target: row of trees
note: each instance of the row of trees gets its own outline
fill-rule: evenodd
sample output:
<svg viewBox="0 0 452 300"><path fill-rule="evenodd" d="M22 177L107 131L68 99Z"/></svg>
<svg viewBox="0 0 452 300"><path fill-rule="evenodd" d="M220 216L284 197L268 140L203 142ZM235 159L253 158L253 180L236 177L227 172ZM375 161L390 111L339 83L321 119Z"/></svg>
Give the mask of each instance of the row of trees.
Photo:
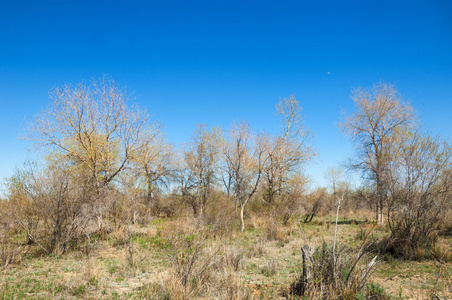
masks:
<svg viewBox="0 0 452 300"><path fill-rule="evenodd" d="M134 220L137 214L154 209L160 195L178 199L191 207L195 217L202 217L209 203L219 191L236 204L240 218L242 232L245 227L245 208L251 199L258 197L260 201L280 211L284 224L297 210L295 203L312 201L306 220L312 219L327 196L321 188L307 197L308 181L302 173L302 167L317 154L312 144L313 133L304 125L299 103L293 96L280 100L276 108L282 126L278 135L256 132L245 122L233 122L227 132L204 125L197 125L189 142L178 149L167 142L161 125L151 119L145 110L133 104L132 91L121 87L107 75L99 80L86 84L56 88L50 94L50 104L28 124L27 138L34 141L42 151L45 163L33 165L18 171L8 182L8 209L2 213L25 231L30 242L40 243L40 227L47 227L47 245L39 243L46 252L51 252L56 246L65 248L74 236L89 235L89 229L95 220L98 230L108 227L108 220L118 221L118 211L127 216L126 222ZM351 114L344 113L340 127L353 141L357 151L351 167L362 171L368 187L361 196L374 205L377 220L381 226L386 218L396 240L421 240L429 234L451 204L451 143L421 132L414 110L398 93L394 86L382 83L370 90L359 89L352 92L356 110ZM326 175L332 182L334 196L344 188L339 188L341 173L338 169L330 169Z"/></svg>
<svg viewBox="0 0 452 300"><path fill-rule="evenodd" d="M234 122L226 134L217 128L210 128L205 125L198 125L188 143L177 149L166 141L162 126L157 122L153 121L145 110L133 104L131 91L121 87L107 75L99 80L75 86L68 85L50 92L50 105L28 123L26 137L34 142L41 152L45 162L32 164L17 172L8 182L10 209L2 213L26 231L29 241L40 244L44 251L50 252L61 243L64 249L74 236L90 233L88 229L95 220L99 231L108 227L106 220L117 220L117 211L123 211L132 221L139 212L153 210L160 194L173 194L192 207L195 216L202 216L213 193L222 189L240 208L241 230L245 229L244 214L246 205L260 187L265 186L265 201L272 204L277 196L286 192L293 177L300 173L302 165L314 156L315 152L311 145L311 132L304 127L299 104L293 96L280 101L276 108L281 118L281 133L275 136L254 132L246 122ZM50 236L46 247L40 242L40 229L43 225Z"/></svg>

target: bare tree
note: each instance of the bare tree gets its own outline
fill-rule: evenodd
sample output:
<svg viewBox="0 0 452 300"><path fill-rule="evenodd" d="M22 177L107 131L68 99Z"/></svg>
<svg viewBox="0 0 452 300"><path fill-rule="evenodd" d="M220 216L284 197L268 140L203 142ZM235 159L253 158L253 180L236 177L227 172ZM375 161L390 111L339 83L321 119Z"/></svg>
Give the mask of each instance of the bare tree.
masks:
<svg viewBox="0 0 452 300"><path fill-rule="evenodd" d="M343 177L343 174L342 169L335 167L329 167L325 173L325 178L330 182L332 186L333 194L334 196L336 193L336 187L338 186L339 182Z"/></svg>
<svg viewBox="0 0 452 300"><path fill-rule="evenodd" d="M247 123L236 123L232 124L230 129L228 143L225 144L223 152L228 175L231 188L233 192L233 196L240 207L241 231L243 232L245 228L244 219L244 213L246 205L255 193L261 180L262 173L265 162L265 149L262 137L253 136L250 128Z"/></svg>
<svg viewBox="0 0 452 300"><path fill-rule="evenodd" d="M150 124L150 119L147 113L142 109L129 103L132 98L132 93L126 88L122 88L109 76L104 75L99 81L94 80L88 85L82 83L75 86L67 85L53 89L50 93L51 102L48 107L35 117L28 125L28 138L35 141L37 145L49 147L62 157L73 161L80 169L87 172L88 181L94 183L97 189L107 186L118 174L126 168L134 157L139 153L150 139L143 139Z"/></svg>
<svg viewBox="0 0 452 300"><path fill-rule="evenodd" d="M388 223L392 233L390 239L395 251L406 253L397 253L410 258L415 255L419 247L430 247L434 242L430 235L439 223L443 214L452 208L452 200L451 196L452 186L452 175L450 171L452 167L452 146L446 140L417 132L412 132L399 142L396 150L398 155L390 165L386 180L390 194L388 201Z"/></svg>
<svg viewBox="0 0 452 300"><path fill-rule="evenodd" d="M355 106L355 112L351 114L347 114L343 111L343 119L339 126L343 133L350 137L356 149L356 161L352 163L352 167L363 171L366 177L375 183L376 189L376 218L379 224L383 226L383 206L386 195L384 179L384 173L388 170L388 166L392 159L391 155L392 149L398 142L406 129L415 126L416 117L413 109L399 94L395 86L384 83L379 83L370 90L360 88L354 90L352 96Z"/></svg>
<svg viewBox="0 0 452 300"><path fill-rule="evenodd" d="M204 209L209 197L211 190L217 181L217 170L219 166L219 161L221 152L222 136L222 132L218 129L208 130L207 126L198 124L190 141L186 146L183 156L183 170L181 170L180 183L182 191L182 195L192 206L196 216L202 216Z"/></svg>
<svg viewBox="0 0 452 300"><path fill-rule="evenodd" d="M308 128L304 126L303 118L301 114L301 107L293 95L280 101L276 107L277 114L281 117L281 133L275 136L268 145L267 152L268 157L264 171L264 175L266 187L266 192L265 197L267 202L270 203L274 200L275 195L283 193L292 175L300 171L301 166L316 155L316 151L311 146L313 134Z"/></svg>
<svg viewBox="0 0 452 300"><path fill-rule="evenodd" d="M167 187L175 172L174 161L174 149L172 145L166 141L165 137L162 132L160 126L155 126L151 135L147 137L148 141L145 142L138 155L135 156L134 160L134 164L139 175L143 177L146 188L146 196L148 205L152 205L153 200L156 192Z"/></svg>

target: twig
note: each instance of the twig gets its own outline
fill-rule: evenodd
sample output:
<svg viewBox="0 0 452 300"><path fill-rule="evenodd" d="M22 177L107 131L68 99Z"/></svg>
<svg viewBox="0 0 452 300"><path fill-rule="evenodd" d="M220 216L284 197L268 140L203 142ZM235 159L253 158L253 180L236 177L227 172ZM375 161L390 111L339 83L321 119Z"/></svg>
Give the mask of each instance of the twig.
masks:
<svg viewBox="0 0 452 300"><path fill-rule="evenodd" d="M335 225L335 229L333 247L333 274L336 281L336 257L335 253L336 247L337 234L338 222L339 213L341 202L342 199L343 201L344 194L344 192L341 197L342 198L337 197L338 201L336 217Z"/></svg>
<svg viewBox="0 0 452 300"><path fill-rule="evenodd" d="M439 283L441 272L441 262L439 262L439 266L437 278L436 282L435 295L437 295L438 291Z"/></svg>
<svg viewBox="0 0 452 300"><path fill-rule="evenodd" d="M367 246L363 251L361 247L361 249L355 261L350 269L350 270L347 276L345 283L347 283L351 274L359 261L362 257L375 243L378 239L375 239L372 243ZM363 244L362 248L364 246Z"/></svg>
<svg viewBox="0 0 452 300"><path fill-rule="evenodd" d="M129 221L127 224L127 231L128 239L127 244L128 242L129 261L130 266L133 270L134 265L133 256L134 252L133 241L133 236L130 230L130 228Z"/></svg>
<svg viewBox="0 0 452 300"><path fill-rule="evenodd" d="M404 272L399 272L401 273L398 273L385 279L383 282L385 282L394 278L395 277L396 277L402 274Z"/></svg>

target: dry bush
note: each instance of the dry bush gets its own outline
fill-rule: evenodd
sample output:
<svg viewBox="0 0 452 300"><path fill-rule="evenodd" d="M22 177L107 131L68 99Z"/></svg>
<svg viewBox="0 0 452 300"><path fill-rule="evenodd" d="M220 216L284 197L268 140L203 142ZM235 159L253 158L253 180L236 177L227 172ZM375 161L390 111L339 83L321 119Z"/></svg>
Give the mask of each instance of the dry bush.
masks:
<svg viewBox="0 0 452 300"><path fill-rule="evenodd" d="M329 245L325 242L315 250L307 244L302 247L302 274L291 286L289 290L288 295L302 296L311 299L348 299L365 298L369 296L373 299L388 299L386 293L378 286L370 284L370 289L363 290L377 262L377 256L371 258L370 252L376 241L376 239L369 243L365 241L370 233L366 234L363 244L357 252L353 248L337 244L337 235L339 212L344 195L343 193L341 198L337 197L337 206L334 239L333 244Z"/></svg>
<svg viewBox="0 0 452 300"><path fill-rule="evenodd" d="M334 246L323 243L323 245L317 248L311 257L313 249L305 245L303 248L303 273L298 280L293 283L288 294L290 296L301 296L311 299L388 299L383 290L379 295L377 286L368 287L367 282L376 264L376 255L372 260L369 251L370 247L373 243L365 245L357 252L350 248L343 246L339 246L333 251Z"/></svg>
<svg viewBox="0 0 452 300"><path fill-rule="evenodd" d="M212 277L213 278L210 296L211 298L220 299L245 299L249 298L249 291L246 289L245 284L240 277L242 253L236 246L224 246L223 254L221 259L215 266L215 272L213 272Z"/></svg>
<svg viewBox="0 0 452 300"><path fill-rule="evenodd" d="M241 250L236 247L229 247L225 250L224 255L224 261L226 266L231 270L235 272L236 272L240 271L241 267L241 263L243 255Z"/></svg>
<svg viewBox="0 0 452 300"><path fill-rule="evenodd" d="M374 248L382 253L387 254L395 258L420 261L427 259L431 259L448 262L452 262L452 252L449 247L440 242L438 231L434 231L426 236L423 236L421 240L416 243L409 239L405 238L401 238L397 235L395 236L391 235L383 237L379 243Z"/></svg>
<svg viewBox="0 0 452 300"><path fill-rule="evenodd" d="M91 216L95 210L87 205L92 195L90 191L78 185L77 178L72 176L63 165L56 163L42 170L34 164L27 165L21 170L16 171L16 174L9 179L7 188L9 205L7 210L2 212L27 236L27 243L37 245L44 253L65 252L85 238L87 225Z"/></svg>
<svg viewBox="0 0 452 300"><path fill-rule="evenodd" d="M128 242L130 237L129 232L126 226L122 225L123 226L118 226L115 230L111 232L108 236L111 246L115 247L127 245Z"/></svg>
<svg viewBox="0 0 452 300"><path fill-rule="evenodd" d="M265 263L260 269L261 274L262 274L267 277L270 277L276 274L277 266L275 260L271 259L265 259Z"/></svg>
<svg viewBox="0 0 452 300"><path fill-rule="evenodd" d="M195 226L187 226L182 230L163 233L164 238L163 247L171 266L169 272L160 284L155 284L146 288L147 297L155 299L191 299L199 297L220 299L244 299L247 292L245 286L240 277L242 253L236 246L223 246L219 248L209 246L206 239L209 234L208 229L202 229Z"/></svg>
<svg viewBox="0 0 452 300"><path fill-rule="evenodd" d="M277 219L281 221L283 226L288 226L293 217L306 209L307 200L307 192L309 188L310 179L305 175L301 173L297 173L292 175L285 189L285 193L281 193L274 196L274 203L271 204L271 213L274 214Z"/></svg>
<svg viewBox="0 0 452 300"><path fill-rule="evenodd" d="M110 209L110 215L115 227L120 226L123 224L131 224L148 225L152 219L152 214L151 207L149 206L147 198L142 196L142 193L140 189L135 187L132 180L124 176L121 183L123 186L121 193L117 193L112 206ZM128 182L127 179L132 181L132 183Z"/></svg>
<svg viewBox="0 0 452 300"><path fill-rule="evenodd" d="M266 235L262 234L258 234L260 235L255 236L252 244L246 252L247 257L251 258L254 257L261 257L267 253L266 249L268 241Z"/></svg>
<svg viewBox="0 0 452 300"><path fill-rule="evenodd" d="M447 264L442 263L438 263L438 272L436 276L436 283L434 289L432 289L431 294L431 298L434 299L452 299L452 276L450 268L447 267Z"/></svg>
<svg viewBox="0 0 452 300"><path fill-rule="evenodd" d="M397 150L398 155L396 161L390 165L391 169L386 176L385 180L389 194L387 198L387 216L388 224L391 234L381 247L383 251L391 254L396 257L407 259L416 259L433 258L432 249L438 240L438 235L443 223L447 222L448 214L452 207L452 145L448 141L419 132L411 132L409 136L402 140Z"/></svg>
<svg viewBox="0 0 452 300"><path fill-rule="evenodd" d="M270 214L276 219L281 221L282 225L286 227L289 226L293 218L304 210L304 208L306 201L306 197L301 194L289 193L285 195L279 195L275 197L273 204L267 204L268 208L266 215Z"/></svg>
<svg viewBox="0 0 452 300"><path fill-rule="evenodd" d="M208 228L202 227L202 222L198 219L190 217L179 217L177 218L169 219L165 221L165 222L158 226L158 231L161 237L167 240L171 240L178 234L193 234L195 233L202 234L204 238L208 232Z"/></svg>
<svg viewBox="0 0 452 300"><path fill-rule="evenodd" d="M355 240L363 241L363 242L367 240L369 238L373 240L377 238L376 237L374 233L374 230L376 226L376 224L358 224L359 229L356 234L355 236Z"/></svg>
<svg viewBox="0 0 452 300"><path fill-rule="evenodd" d="M258 229L266 228L267 220L267 218L266 213L263 213L249 212L249 216L250 216L248 219L249 224L248 226L249 228Z"/></svg>
<svg viewBox="0 0 452 300"><path fill-rule="evenodd" d="M190 251L185 251L181 249L177 251L173 251L169 254L173 268L169 272L159 283L155 283L145 286L141 289L139 297L149 299L191 299L195 298L212 299L250 299L250 293L240 276L242 255L240 250L235 246L222 246L218 249L205 247L190 235L183 234L171 243L171 247L181 242L180 246L190 244ZM201 248L192 248L196 245Z"/></svg>
<svg viewBox="0 0 452 300"><path fill-rule="evenodd" d="M193 205L195 200L190 193L186 192L187 193L183 193L178 189L174 189L169 196L164 197L165 204L170 208L172 212L172 216L176 218L187 217L193 217Z"/></svg>
<svg viewBox="0 0 452 300"><path fill-rule="evenodd" d="M305 213L304 223L312 221L313 217L321 213L327 206L329 207L328 203L330 203L330 198L325 188L318 188L307 196L303 204L303 209Z"/></svg>
<svg viewBox="0 0 452 300"><path fill-rule="evenodd" d="M7 189L8 207L1 211L20 232L26 236L28 244L37 246L42 253L65 253L74 249L80 249L83 242L94 234L98 237L105 238L109 233L118 228L124 223L123 214L125 206L121 206L123 197L119 192L107 187L103 188L96 188L88 181L83 173L73 172L69 163L65 161L54 161L43 167L33 164L26 164L24 168L17 171L7 182Z"/></svg>
<svg viewBox="0 0 452 300"><path fill-rule="evenodd" d="M240 277L240 276L237 272L233 272L229 270L225 269L223 272L216 276L216 285L211 288L211 292L210 294L213 299L229 299L233 300L244 299L251 299L250 291L246 286L244 281Z"/></svg>
<svg viewBox="0 0 452 300"><path fill-rule="evenodd" d="M449 205L451 206L445 208L443 212L443 214L441 222L439 222L438 226L439 234L443 236L452 236L452 205Z"/></svg>
<svg viewBox="0 0 452 300"><path fill-rule="evenodd" d="M155 282L150 284L146 284L140 288L138 295L138 299L147 299L162 300L166 300L173 299L171 293L170 295L170 291L165 284L165 280L162 281L164 282L159 283Z"/></svg>
<svg viewBox="0 0 452 300"><path fill-rule="evenodd" d="M11 235L11 228L10 224L3 217L0 221L0 270L6 268L9 264L19 263L24 255L26 254L29 247L21 243L12 240Z"/></svg>
<svg viewBox="0 0 452 300"><path fill-rule="evenodd" d="M203 240L205 236L202 231L199 232L187 230L183 231L174 232L166 238L165 250L171 265L170 275L166 282L167 288L171 290L171 295L178 299L189 299L205 291L210 278L211 269L214 263L214 258L209 252L208 254Z"/></svg>
<svg viewBox="0 0 452 300"><path fill-rule="evenodd" d="M443 240L432 245L432 254L435 260L439 261L440 262L452 262L452 250L448 244Z"/></svg>
<svg viewBox="0 0 452 300"><path fill-rule="evenodd" d="M266 236L269 241L276 241L285 244L289 241L288 229L282 226L276 219L274 215L270 215L270 216L267 221L265 231L266 229Z"/></svg>
<svg viewBox="0 0 452 300"><path fill-rule="evenodd" d="M238 216L235 210L234 204L232 203L231 199L227 197L221 193L217 193L212 196L212 199L207 202L205 210L201 219L203 225L209 227L211 233L214 237L221 236L225 236L230 234L234 230L238 228L239 220Z"/></svg>
<svg viewBox="0 0 452 300"><path fill-rule="evenodd" d="M156 217L171 217L175 215L178 204L176 201L176 198L169 196L162 195L161 193L155 193L154 198L153 196L151 204L148 199L142 196L142 202L140 207L146 207L146 214L143 214L143 218L145 215Z"/></svg>
<svg viewBox="0 0 452 300"><path fill-rule="evenodd" d="M124 174L120 177L121 183L121 192L116 199L117 213L120 223L125 224L149 225L155 217L172 217L175 213L175 209L177 206L175 203L175 198L171 196L164 196L160 190L156 189L149 195L147 190L143 188L143 184L137 174L132 172Z"/></svg>

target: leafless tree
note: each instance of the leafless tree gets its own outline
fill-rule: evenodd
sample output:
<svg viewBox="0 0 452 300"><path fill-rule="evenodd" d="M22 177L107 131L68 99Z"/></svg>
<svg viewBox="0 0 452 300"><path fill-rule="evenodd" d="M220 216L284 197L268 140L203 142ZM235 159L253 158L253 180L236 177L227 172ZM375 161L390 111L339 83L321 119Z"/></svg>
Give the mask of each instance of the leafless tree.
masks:
<svg viewBox="0 0 452 300"><path fill-rule="evenodd" d="M173 146L167 142L160 126L154 128L151 136L145 138L150 139L144 145L134 159L134 166L139 176L143 178L146 188L146 197L149 206L152 206L156 191L161 191L166 188L175 175L174 156L175 151Z"/></svg>
<svg viewBox="0 0 452 300"><path fill-rule="evenodd" d="M304 124L300 106L294 96L280 100L276 108L277 113L281 118L281 132L272 139L267 146L267 154L268 158L264 170L264 176L266 188L265 198L268 203L273 202L275 195L283 193L287 186L287 184L293 174L299 172L302 165L312 158L317 154L312 146L313 133Z"/></svg>
<svg viewBox="0 0 452 300"><path fill-rule="evenodd" d="M359 88L354 90L352 96L355 106L355 111L351 114L343 113L343 119L339 126L344 135L349 136L354 144L356 151L356 161L351 164L353 168L362 170L367 178L374 182L376 187L376 218L379 224L383 226L383 205L385 201L386 191L384 180L384 174L393 158L391 157L392 149L398 142L403 135L407 128L411 128L415 126L416 122L416 117L413 109L400 95L395 86L385 83L380 83L373 86L371 90Z"/></svg>
<svg viewBox="0 0 452 300"><path fill-rule="evenodd" d="M239 123L237 122L232 124L230 130L227 144L225 144L223 152L229 181L235 199L240 207L241 231L245 230L244 215L245 207L257 190L260 182L266 158L265 153L265 146L262 137L253 135L248 124L243 122Z"/></svg>
<svg viewBox="0 0 452 300"><path fill-rule="evenodd" d="M206 204L212 189L217 182L217 170L219 166L219 161L221 152L222 136L222 132L216 128L209 130L207 126L198 124L190 141L186 146L183 155L183 168L180 172L180 186L183 198L191 204L196 216L202 216Z"/></svg>
<svg viewBox="0 0 452 300"><path fill-rule="evenodd" d="M133 94L126 88L122 88L109 76L104 75L101 79L92 81L89 85L82 83L76 86L66 85L62 87L57 87L50 92L50 105L34 118L27 126L28 131L26 138L33 140L40 146L47 146L65 159L72 160L79 169L86 171L88 180L96 185L97 189L107 186L118 174L126 168L135 156L139 153L149 140L142 137L147 134L150 123L149 115L142 109L130 103Z"/></svg>
<svg viewBox="0 0 452 300"><path fill-rule="evenodd" d="M343 178L343 174L342 169L335 167L329 167L325 173L325 178L330 182L332 186L333 194L334 196L336 193L336 188L338 185L339 181Z"/></svg>

